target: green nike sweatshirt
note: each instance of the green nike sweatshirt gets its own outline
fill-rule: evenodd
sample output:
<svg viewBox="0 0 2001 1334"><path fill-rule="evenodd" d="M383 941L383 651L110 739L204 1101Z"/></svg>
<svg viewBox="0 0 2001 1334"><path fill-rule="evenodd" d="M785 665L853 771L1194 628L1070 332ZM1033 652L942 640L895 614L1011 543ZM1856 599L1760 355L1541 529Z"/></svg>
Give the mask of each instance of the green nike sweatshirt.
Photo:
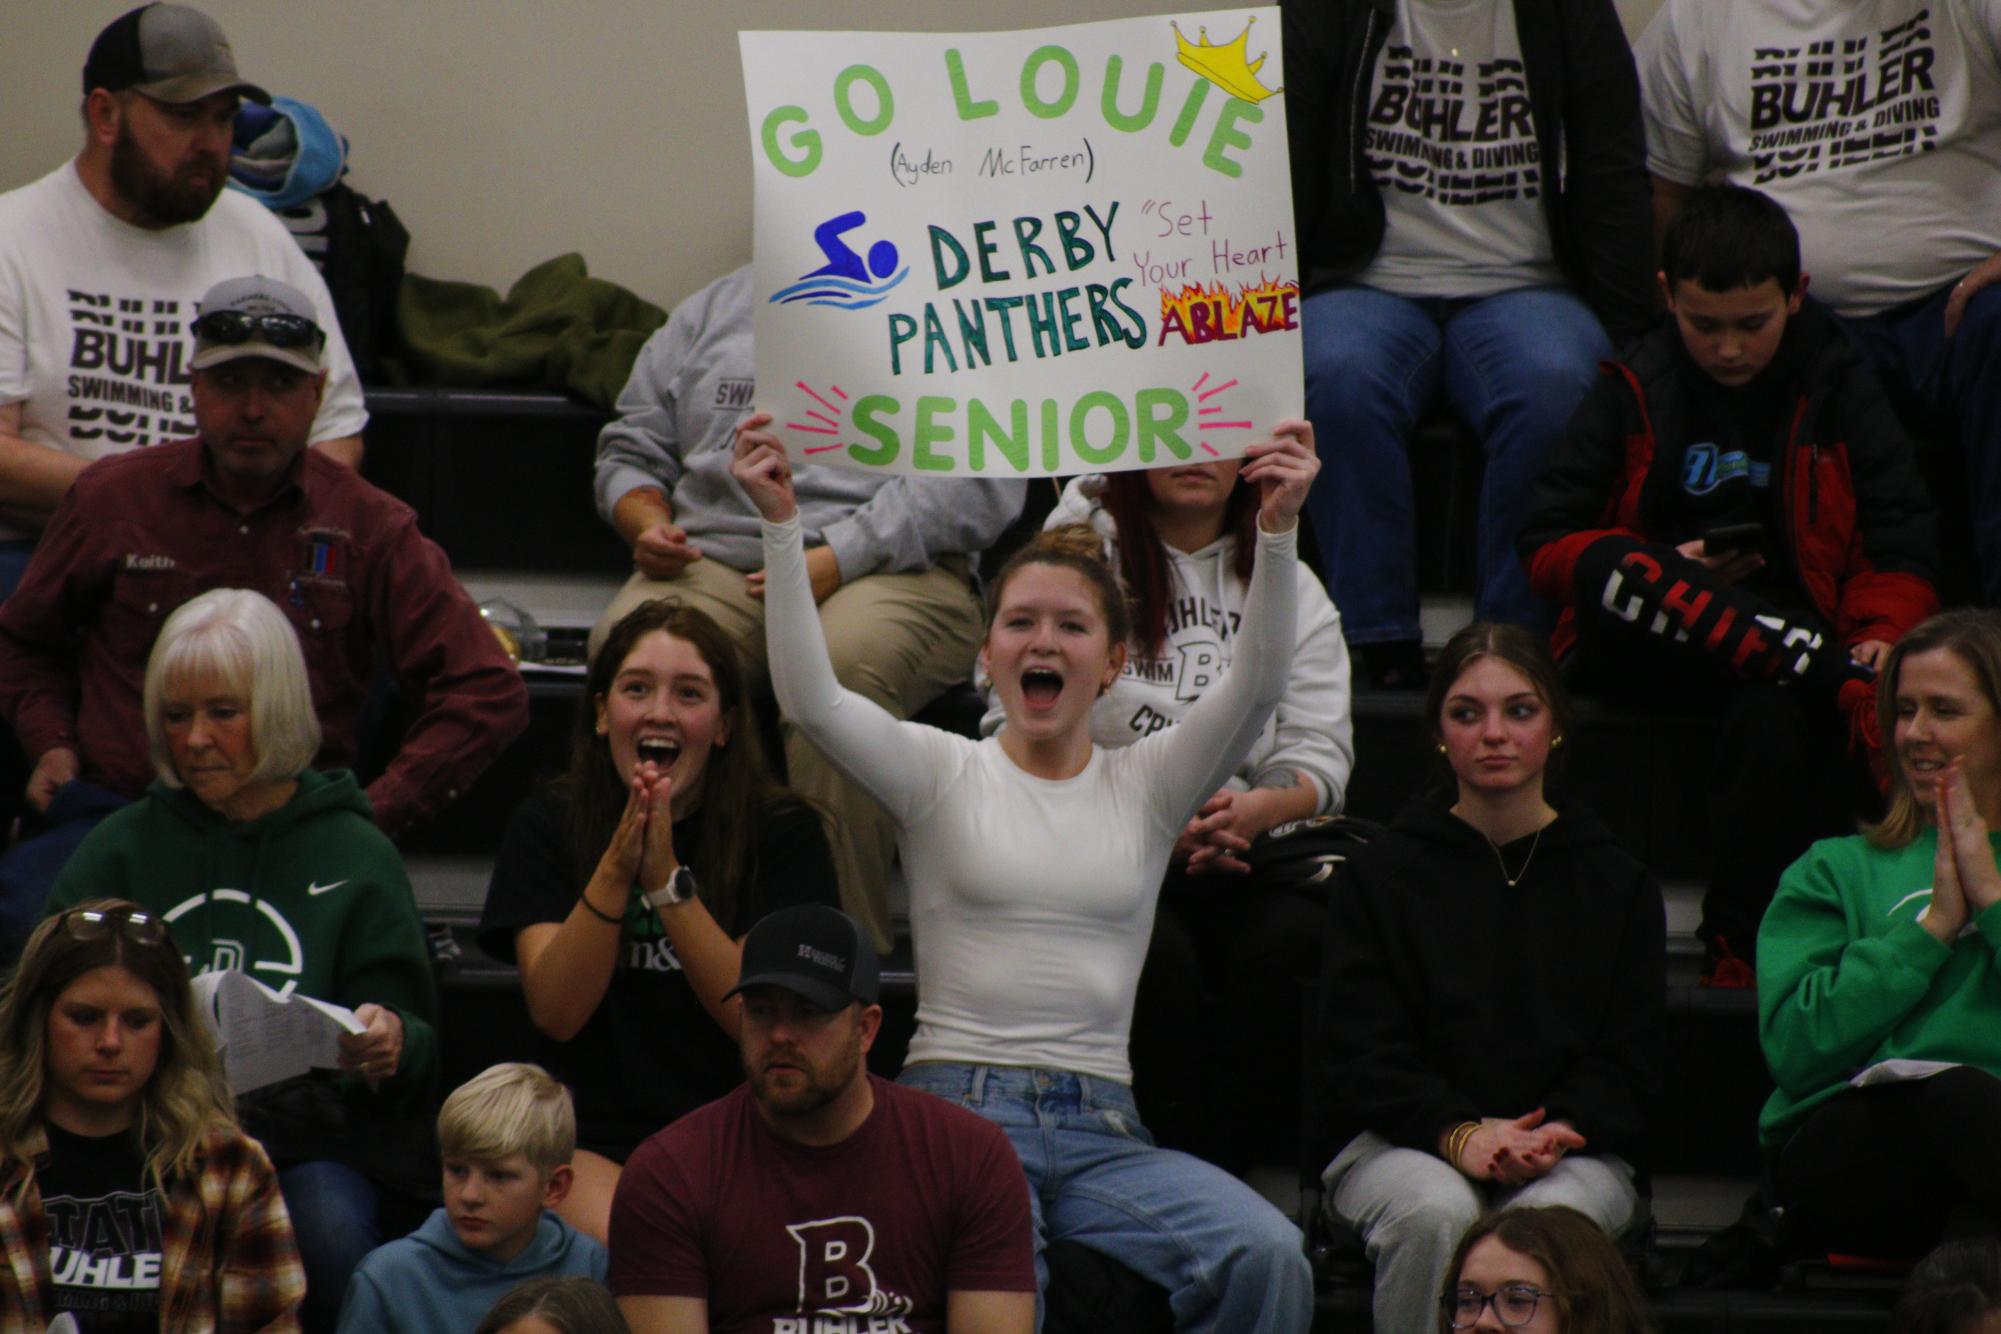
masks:
<svg viewBox="0 0 2001 1334"><path fill-rule="evenodd" d="M400 853L372 823L367 799L349 772L305 772L291 802L259 819L232 824L185 789L154 782L143 799L112 814L84 840L55 882L46 911L52 914L91 898L128 898L165 919L193 974L217 968L238 968L277 991L294 991L353 1009L369 1001L394 1009L403 1020L404 1036L398 1073L381 1085L381 1096L393 1103L428 1092L437 1074L437 998L428 948Z"/></svg>
<svg viewBox="0 0 2001 1334"><path fill-rule="evenodd" d="M1818 841L1786 871L1759 930L1757 966L1760 1032L1764 1053L1777 1085L1760 1116L1760 1138L1769 1149L1784 1144L1816 1108L1846 1087L1853 1074L1878 1062L1900 1058L1967 1064L2001 1075L2001 912L2001 903L1978 913L1951 946L1941 944L1917 922L1930 902L1938 835L1929 829L1911 844L1896 850L1879 849L1858 836ZM2001 835L1993 835L1997 858L2001 858Z"/></svg>

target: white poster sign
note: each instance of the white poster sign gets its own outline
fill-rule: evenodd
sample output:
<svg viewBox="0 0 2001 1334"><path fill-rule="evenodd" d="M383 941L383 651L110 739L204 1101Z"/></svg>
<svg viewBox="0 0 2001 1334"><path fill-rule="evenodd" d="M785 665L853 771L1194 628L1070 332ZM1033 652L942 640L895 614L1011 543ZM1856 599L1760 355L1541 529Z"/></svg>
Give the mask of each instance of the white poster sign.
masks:
<svg viewBox="0 0 2001 1334"><path fill-rule="evenodd" d="M1021 477L1136 468L1235 456L1302 407L1298 288L1276 8L1227 10L991 34L742 33L741 48L755 159L755 324L759 402L796 458L908 475Z"/></svg>

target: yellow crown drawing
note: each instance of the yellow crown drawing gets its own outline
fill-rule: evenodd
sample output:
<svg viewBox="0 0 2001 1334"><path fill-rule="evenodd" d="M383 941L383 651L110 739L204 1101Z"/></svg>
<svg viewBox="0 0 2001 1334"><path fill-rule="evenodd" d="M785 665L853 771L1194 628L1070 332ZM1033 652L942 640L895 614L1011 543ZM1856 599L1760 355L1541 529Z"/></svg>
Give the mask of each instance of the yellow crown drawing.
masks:
<svg viewBox="0 0 2001 1334"><path fill-rule="evenodd" d="M1256 77L1267 57L1264 52L1254 61L1246 61L1247 40L1256 16L1252 16L1239 36L1225 45L1215 45L1209 39L1205 25L1198 29L1201 39L1199 44L1190 43L1173 22L1179 63L1233 96L1250 103L1260 102L1283 90L1265 88Z"/></svg>

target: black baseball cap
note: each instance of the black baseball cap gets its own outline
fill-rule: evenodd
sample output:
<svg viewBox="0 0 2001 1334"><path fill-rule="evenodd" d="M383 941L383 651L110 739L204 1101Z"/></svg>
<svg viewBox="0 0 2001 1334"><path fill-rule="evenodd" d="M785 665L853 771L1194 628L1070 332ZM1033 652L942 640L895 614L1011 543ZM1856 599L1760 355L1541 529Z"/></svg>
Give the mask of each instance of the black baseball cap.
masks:
<svg viewBox="0 0 2001 1334"><path fill-rule="evenodd" d="M102 30L91 47L83 72L83 90L86 95L98 87L114 92L134 90L163 103L190 104L217 92L232 91L267 106L272 100L268 92L240 77L228 39L215 19L187 5L155 2L127 12Z"/></svg>
<svg viewBox="0 0 2001 1334"><path fill-rule="evenodd" d="M852 1003L874 1004L879 994L879 962L872 944L858 923L839 910L823 905L800 905L776 911L759 920L744 939L739 983L725 994L725 999L750 987L764 985L781 987L826 1010L842 1009Z"/></svg>

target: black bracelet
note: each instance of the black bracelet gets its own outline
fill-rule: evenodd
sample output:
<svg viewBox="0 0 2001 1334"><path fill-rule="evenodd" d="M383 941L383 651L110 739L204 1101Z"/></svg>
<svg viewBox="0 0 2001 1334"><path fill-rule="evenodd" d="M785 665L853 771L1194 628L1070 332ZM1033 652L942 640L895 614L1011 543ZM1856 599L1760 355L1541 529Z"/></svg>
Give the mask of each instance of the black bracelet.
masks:
<svg viewBox="0 0 2001 1334"><path fill-rule="evenodd" d="M587 892L580 893L578 902L601 921L617 926L623 926L623 918L609 914L599 909L589 900Z"/></svg>

